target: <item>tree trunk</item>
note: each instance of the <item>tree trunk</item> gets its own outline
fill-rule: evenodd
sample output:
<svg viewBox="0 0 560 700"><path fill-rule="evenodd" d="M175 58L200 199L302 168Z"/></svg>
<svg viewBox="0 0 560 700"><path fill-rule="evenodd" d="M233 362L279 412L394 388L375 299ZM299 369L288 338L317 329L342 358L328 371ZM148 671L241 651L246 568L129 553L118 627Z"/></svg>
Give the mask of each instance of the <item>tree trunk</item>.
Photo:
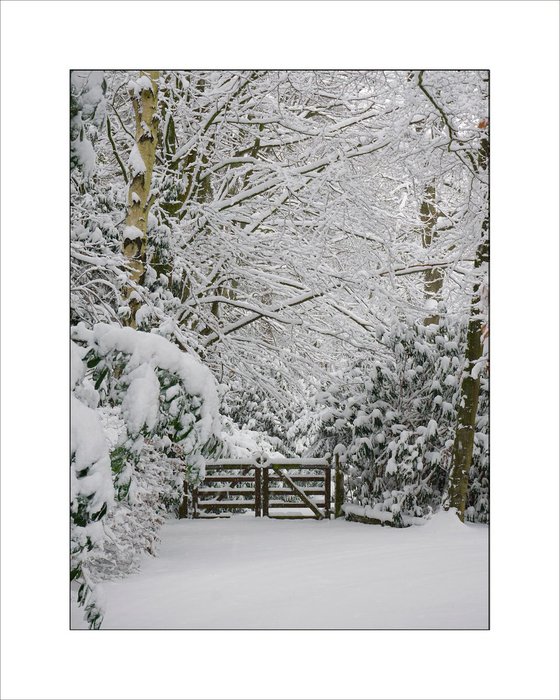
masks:
<svg viewBox="0 0 560 700"><path fill-rule="evenodd" d="M436 224L438 216L438 211L436 205L436 191L435 184L432 183L426 188L425 195L420 208L420 218L423 224L422 235L422 243L424 248L429 248L437 235ZM437 267L428 268L424 273L424 290L426 299L436 302L441 298L441 291L443 284L443 272L441 268ZM439 320L439 316L436 312L427 316L424 320L424 325L438 324Z"/></svg>
<svg viewBox="0 0 560 700"><path fill-rule="evenodd" d="M483 344L482 335L482 322L480 310L480 282L475 286L471 309L471 314L467 334L467 348L465 360L465 367L461 386L459 407L457 413L457 425L452 455L452 465L449 488L449 505L457 509L459 517L463 520L467 497L469 473L472 461L480 387L480 379L477 372L474 378L472 372L482 355ZM488 258L488 243L486 239L478 248L475 266L479 267Z"/></svg>
<svg viewBox="0 0 560 700"><path fill-rule="evenodd" d="M130 90L134 110L136 126L135 143L129 162L131 173L131 179L128 196L128 208L124 231L123 252L127 260L131 282L141 285L145 278L148 216L152 203L150 196L150 190L157 146L158 118L156 114L158 94L157 80L159 76L159 71L141 71L141 77ZM130 312L125 322L130 326L136 328L136 313L140 305L140 300L132 285L125 290Z"/></svg>
<svg viewBox="0 0 560 700"><path fill-rule="evenodd" d="M467 501L469 474L472 461L480 387L479 367L473 377L473 371L482 356L483 348L483 325L481 303L484 286L479 282L474 285L467 335L467 345L464 369L460 393L460 401L457 413L457 425L453 447L448 499L450 507L456 508L461 521L464 521L464 513ZM486 195L486 211L482 226L482 238L477 250L474 267L476 269L489 262L489 247L488 230L489 226L488 205L488 189ZM486 170L488 155L488 139L482 139L476 170Z"/></svg>

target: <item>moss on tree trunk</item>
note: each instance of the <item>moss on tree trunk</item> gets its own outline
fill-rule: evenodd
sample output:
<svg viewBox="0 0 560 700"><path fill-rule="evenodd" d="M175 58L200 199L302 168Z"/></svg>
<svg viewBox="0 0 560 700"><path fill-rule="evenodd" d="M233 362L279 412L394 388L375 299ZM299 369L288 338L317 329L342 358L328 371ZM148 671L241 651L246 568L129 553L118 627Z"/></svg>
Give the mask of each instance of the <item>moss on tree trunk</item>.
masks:
<svg viewBox="0 0 560 700"><path fill-rule="evenodd" d="M469 473L472 462L480 388L479 371L473 376L473 371L483 352L483 328L481 308L482 286L479 281L473 288L470 317L467 334L467 346L465 360L465 367L461 384L460 401L457 413L457 427L454 441L448 491L449 506L456 508L460 519L463 521L468 492ZM478 246L475 258L474 270L489 262L489 193L487 184L485 195L484 216L481 228L481 240ZM469 158L477 174L487 170L489 162L489 140L486 134L481 140L477 158ZM479 128L487 129L489 120L485 119L479 123Z"/></svg>
<svg viewBox="0 0 560 700"><path fill-rule="evenodd" d="M481 309L481 298L482 286L480 282L474 286L467 335L467 345L465 359L465 366L460 391L460 400L457 412L457 425L453 447L449 487L449 506L456 508L460 519L463 521L468 492L469 473L472 462L480 388L480 380L478 370L473 377L473 371L482 356L483 348L483 323ZM488 215L487 213L482 225L482 239L478 247L475 260L475 269L489 262Z"/></svg>

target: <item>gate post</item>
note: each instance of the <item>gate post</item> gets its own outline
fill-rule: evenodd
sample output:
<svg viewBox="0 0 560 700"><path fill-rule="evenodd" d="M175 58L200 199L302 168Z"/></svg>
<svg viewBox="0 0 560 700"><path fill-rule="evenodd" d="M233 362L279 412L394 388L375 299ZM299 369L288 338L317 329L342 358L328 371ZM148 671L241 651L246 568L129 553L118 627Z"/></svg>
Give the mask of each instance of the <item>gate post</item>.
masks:
<svg viewBox="0 0 560 700"><path fill-rule="evenodd" d="M263 482L262 495L262 513L264 517L269 517L269 470L267 466L262 469Z"/></svg>
<svg viewBox="0 0 560 700"><path fill-rule="evenodd" d="M331 513L331 467L329 466L325 468L324 475L325 480L324 485L325 514L326 519L330 521Z"/></svg>
<svg viewBox="0 0 560 700"><path fill-rule="evenodd" d="M193 516L193 518L198 518L198 489L193 487L192 494Z"/></svg>
<svg viewBox="0 0 560 700"><path fill-rule="evenodd" d="M339 459L339 455L335 453L335 519L344 515L342 508L344 501L344 473L340 470Z"/></svg>
<svg viewBox="0 0 560 700"><path fill-rule="evenodd" d="M261 478L262 470L259 466L254 468L255 472L254 490L255 496L255 516L260 518L262 505L261 504Z"/></svg>

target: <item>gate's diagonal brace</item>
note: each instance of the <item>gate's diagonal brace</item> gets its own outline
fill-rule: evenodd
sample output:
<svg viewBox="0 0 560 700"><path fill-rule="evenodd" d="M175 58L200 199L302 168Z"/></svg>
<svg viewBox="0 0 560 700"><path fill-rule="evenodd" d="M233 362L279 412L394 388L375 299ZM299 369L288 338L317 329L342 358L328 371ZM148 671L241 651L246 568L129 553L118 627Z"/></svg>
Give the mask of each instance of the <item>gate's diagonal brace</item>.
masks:
<svg viewBox="0 0 560 700"><path fill-rule="evenodd" d="M324 515L315 504L294 482L289 476L278 467L272 464L270 465L274 472L280 476L300 498L308 508L310 508L319 519L324 519Z"/></svg>

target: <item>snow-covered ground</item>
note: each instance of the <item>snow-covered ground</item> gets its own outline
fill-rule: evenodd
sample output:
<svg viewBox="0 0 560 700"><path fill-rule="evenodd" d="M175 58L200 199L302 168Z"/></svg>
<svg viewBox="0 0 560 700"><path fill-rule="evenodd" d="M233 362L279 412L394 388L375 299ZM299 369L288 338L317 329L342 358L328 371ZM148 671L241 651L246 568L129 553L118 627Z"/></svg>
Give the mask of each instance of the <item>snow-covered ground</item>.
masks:
<svg viewBox="0 0 560 700"><path fill-rule="evenodd" d="M124 579L105 583L106 612L103 629L126 628L280 629L327 628L451 628L486 629L488 624L488 527L477 525L462 525L453 513L440 513L424 526L401 529L337 521L279 521L240 515L229 519L170 521L163 529L159 557L146 557L140 572ZM74 628L82 627L81 614L74 609Z"/></svg>

